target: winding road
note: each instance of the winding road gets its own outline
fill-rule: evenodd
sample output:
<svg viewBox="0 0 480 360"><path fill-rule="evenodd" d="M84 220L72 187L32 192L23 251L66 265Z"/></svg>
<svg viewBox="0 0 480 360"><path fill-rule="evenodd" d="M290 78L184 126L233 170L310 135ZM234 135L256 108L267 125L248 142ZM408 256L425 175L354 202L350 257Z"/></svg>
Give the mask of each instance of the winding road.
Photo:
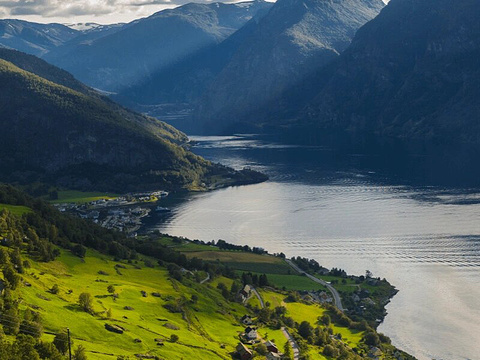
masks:
<svg viewBox="0 0 480 360"><path fill-rule="evenodd" d="M258 299L260 303L261 307L262 308L266 307L264 306L264 302L262 298L256 289L251 285L250 284L251 290L255 295Z"/></svg>
<svg viewBox="0 0 480 360"><path fill-rule="evenodd" d="M294 359L295 360L299 360L300 355L300 351L298 345L294 339L285 327L282 327L281 329L285 337L286 337L292 348Z"/></svg>
<svg viewBox="0 0 480 360"><path fill-rule="evenodd" d="M301 274L303 274L313 281L326 287L330 292L333 296L335 304L338 309L343 312L344 310L339 293L338 292L335 288L325 281L321 279L315 277L310 274L307 273L301 269L289 259L285 259L288 265L289 265L296 271Z"/></svg>
<svg viewBox="0 0 480 360"><path fill-rule="evenodd" d="M298 345L294 339L285 327L282 327L281 329L284 335L292 348L294 357L294 360L299 360L300 356L300 353ZM255 288L251 285L250 286L252 291L258 299L262 308L264 308L265 307L264 302L261 296Z"/></svg>

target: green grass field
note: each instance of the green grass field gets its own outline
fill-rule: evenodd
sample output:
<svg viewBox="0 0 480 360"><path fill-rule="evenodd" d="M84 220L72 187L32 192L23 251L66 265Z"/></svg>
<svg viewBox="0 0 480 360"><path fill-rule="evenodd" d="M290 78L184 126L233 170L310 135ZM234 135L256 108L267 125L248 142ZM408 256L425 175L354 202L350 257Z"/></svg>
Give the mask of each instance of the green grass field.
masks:
<svg viewBox="0 0 480 360"><path fill-rule="evenodd" d="M285 302L286 295L276 292L265 290L258 290L265 302L270 302L272 308L279 306L285 306L287 309L287 316L292 317L295 321L299 323L305 320L309 321L314 327L317 323L317 318L325 314L327 310L316 304L307 304L295 302ZM352 348L357 346L360 342L363 336L363 332L344 327L338 326L332 324L334 334L338 333L342 335L342 339Z"/></svg>
<svg viewBox="0 0 480 360"><path fill-rule="evenodd" d="M48 263L34 263L24 276L25 280L32 285L21 289L22 307L39 307L46 331L57 332L62 328L69 327L76 345L83 344L89 352L89 359L113 358L113 356L97 354L132 355L138 353L154 354L167 359L197 358L206 359L226 359L238 342L238 332L242 330L237 319L247 312L242 305L225 301L216 288L210 285L202 285L191 282L187 286L168 279L166 270L146 268L138 269L129 264L121 264L127 268L119 268L120 275L115 269L116 262L100 254L90 251L85 261L62 250L62 255L58 260ZM82 312L77 303L78 297L81 292L90 292L94 297L95 316ZM186 302L183 313L171 313L161 305L177 301ZM124 334L117 334L107 331L104 327L105 323L117 324L127 329ZM176 344L166 340L163 346L157 346L155 338L169 339L171 334L177 334L180 339ZM106 290L110 284L115 286L119 297L116 301ZM56 283L61 291L55 295L48 291ZM188 301L194 293L199 299L196 305ZM108 309L112 309L112 319L105 319L105 313ZM151 296L152 291L160 293L162 298ZM141 291L146 291L149 295L143 298ZM100 276L99 270L109 274ZM133 310L126 310L125 306L133 307ZM142 343L136 343L134 339L140 339ZM47 340L50 335L44 335ZM166 323L173 325L166 327Z"/></svg>
<svg viewBox="0 0 480 360"><path fill-rule="evenodd" d="M261 255L237 251L223 251L212 248L207 251L183 251L187 257L196 257L208 261L219 261L237 270L259 273L272 274L289 274L293 272L283 259L269 255Z"/></svg>
<svg viewBox="0 0 480 360"><path fill-rule="evenodd" d="M28 213L32 211L30 208L23 206L19 206L3 204L0 204L0 211L4 209L8 210L8 211L14 215L20 216L26 213Z"/></svg>
<svg viewBox="0 0 480 360"><path fill-rule="evenodd" d="M86 203L102 199L115 199L120 195L116 194L96 192L68 191L58 191L58 199L50 201L52 203Z"/></svg>

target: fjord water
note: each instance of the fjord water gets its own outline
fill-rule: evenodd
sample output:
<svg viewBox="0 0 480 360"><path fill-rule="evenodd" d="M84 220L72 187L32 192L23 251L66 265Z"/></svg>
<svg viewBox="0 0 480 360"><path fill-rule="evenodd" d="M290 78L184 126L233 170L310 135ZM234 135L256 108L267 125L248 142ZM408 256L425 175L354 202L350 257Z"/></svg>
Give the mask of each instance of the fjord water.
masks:
<svg viewBox="0 0 480 360"><path fill-rule="evenodd" d="M468 160L447 160L443 157L416 154L398 158L398 153L369 154L354 152L338 152L332 148L288 146L250 136L194 137L198 144L192 150L204 157L239 169L246 166L268 173L271 180L261 184L229 188L207 193L172 196L172 213L151 219L150 227L170 234L208 241L222 239L232 243L263 247L271 252L283 252L289 256L302 256L316 259L325 267L340 267L353 274L364 274L368 268L376 276L386 278L400 290L387 307L388 315L378 329L391 337L394 344L421 359L480 359L480 228L480 180Z"/></svg>

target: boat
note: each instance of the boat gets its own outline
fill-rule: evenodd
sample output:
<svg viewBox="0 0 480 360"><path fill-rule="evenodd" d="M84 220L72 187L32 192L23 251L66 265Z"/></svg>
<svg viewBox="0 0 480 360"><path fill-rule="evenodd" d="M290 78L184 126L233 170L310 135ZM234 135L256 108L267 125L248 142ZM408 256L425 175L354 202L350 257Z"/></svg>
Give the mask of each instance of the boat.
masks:
<svg viewBox="0 0 480 360"><path fill-rule="evenodd" d="M157 206L156 209L157 212L168 212L172 211L170 209L165 207Z"/></svg>

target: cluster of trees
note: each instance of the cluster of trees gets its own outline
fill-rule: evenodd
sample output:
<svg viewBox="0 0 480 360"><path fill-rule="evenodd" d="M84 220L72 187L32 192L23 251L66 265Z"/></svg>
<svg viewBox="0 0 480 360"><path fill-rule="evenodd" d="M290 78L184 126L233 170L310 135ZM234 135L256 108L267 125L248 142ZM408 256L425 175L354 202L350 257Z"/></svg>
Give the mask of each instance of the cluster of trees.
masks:
<svg viewBox="0 0 480 360"><path fill-rule="evenodd" d="M12 215L3 210L0 223L0 230L9 241L8 245L15 247L21 247L24 242L27 246L26 250L41 261L50 261L60 254L53 244L73 251L77 256L85 256L85 247L93 248L101 252L109 254L121 259L134 259L137 255L133 247L133 240L128 238L122 233L106 229L81 219L60 212L42 200L32 198L16 188L9 185L0 184L0 203L29 207L32 211L25 213L21 217Z"/></svg>
<svg viewBox="0 0 480 360"><path fill-rule="evenodd" d="M244 271L241 276L241 280L244 285L250 284L259 287L271 286L270 285L268 278L266 274L256 275L258 274L252 274L251 272L245 273Z"/></svg>
<svg viewBox="0 0 480 360"><path fill-rule="evenodd" d="M39 313L28 308L21 312L18 307L20 300L15 298L15 293L7 287L0 299L0 308L1 312L0 321L0 360L8 360L12 359L27 360L38 360L42 359L57 360L63 360L68 350L68 337L65 329L57 334L52 343L41 341L40 339L43 333L42 320ZM75 349L73 356L73 360L87 360L85 348L80 346ZM14 342L6 341L5 335L14 336Z"/></svg>
<svg viewBox="0 0 480 360"><path fill-rule="evenodd" d="M215 244L215 241L208 242L207 245L212 245L218 247L219 249L226 250L231 250L247 252L258 254L263 254L267 253L263 248L255 247L251 248L250 246L246 245L236 245L228 243L225 241L220 239Z"/></svg>
<svg viewBox="0 0 480 360"><path fill-rule="evenodd" d="M291 260L293 262L301 269L306 272L318 272L321 270L326 269L320 265L316 260L312 259L304 258L299 256L297 257L292 257Z"/></svg>

